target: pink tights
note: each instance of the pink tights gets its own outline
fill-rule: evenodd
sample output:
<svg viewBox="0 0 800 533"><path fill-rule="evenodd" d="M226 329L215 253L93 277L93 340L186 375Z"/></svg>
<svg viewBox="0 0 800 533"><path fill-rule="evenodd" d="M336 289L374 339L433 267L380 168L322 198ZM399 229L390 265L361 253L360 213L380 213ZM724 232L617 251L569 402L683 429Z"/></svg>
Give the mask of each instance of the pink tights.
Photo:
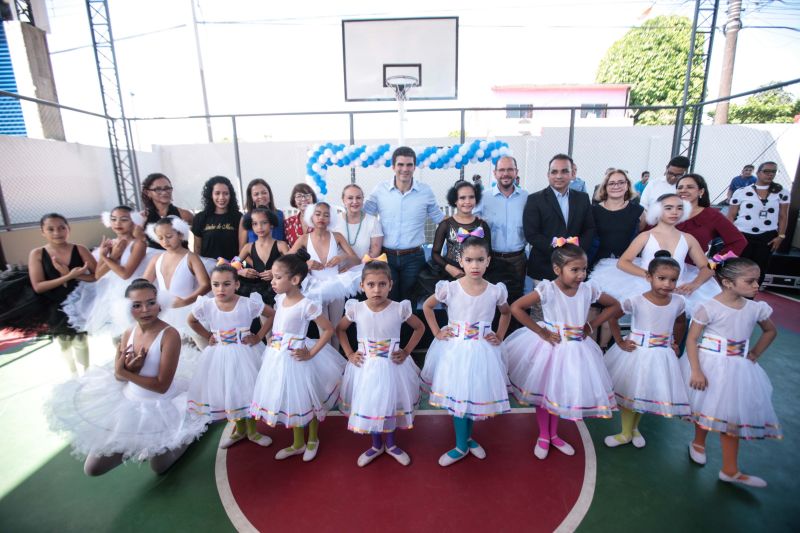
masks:
<svg viewBox="0 0 800 533"><path fill-rule="evenodd" d="M544 449L548 449L551 442L560 447L564 442L557 434L559 419L557 415L550 414L545 408L539 407L536 411L536 415L539 428L539 440L537 445Z"/></svg>

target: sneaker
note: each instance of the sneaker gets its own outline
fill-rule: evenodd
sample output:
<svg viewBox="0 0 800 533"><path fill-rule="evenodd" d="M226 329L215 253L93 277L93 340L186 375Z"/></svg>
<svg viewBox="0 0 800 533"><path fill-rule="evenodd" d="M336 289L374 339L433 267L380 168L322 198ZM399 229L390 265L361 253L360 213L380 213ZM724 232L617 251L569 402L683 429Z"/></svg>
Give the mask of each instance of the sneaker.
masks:
<svg viewBox="0 0 800 533"><path fill-rule="evenodd" d="M702 466L705 465L707 460L704 447L701 447L702 451L698 451L698 447L693 444L695 443L689 443L688 447L690 459L695 463Z"/></svg>
<svg viewBox="0 0 800 533"><path fill-rule="evenodd" d="M767 482L761 478L751 475L746 475L738 472L732 476L728 476L721 471L719 473L719 479L724 482L732 483L736 483L755 488L763 488L767 486Z"/></svg>
<svg viewBox="0 0 800 533"><path fill-rule="evenodd" d="M634 429L632 433L632 442L635 448L642 448L646 446L646 442L643 436L638 429Z"/></svg>
<svg viewBox="0 0 800 533"><path fill-rule="evenodd" d="M468 452L474 456L479 459L486 459L486 454L485 449L478 443L472 439L468 439Z"/></svg>
<svg viewBox="0 0 800 533"><path fill-rule="evenodd" d="M604 442L607 447L613 448L631 443L631 439L626 437L622 433L605 437Z"/></svg>
<svg viewBox="0 0 800 533"><path fill-rule="evenodd" d="M299 455L304 453L306 449L305 444L299 448L289 447L279 450L275 456L275 460L283 460L288 458L292 456Z"/></svg>
<svg viewBox="0 0 800 533"><path fill-rule="evenodd" d="M411 461L410 456L404 451L395 445L387 450L388 455L392 457L399 463L404 466L408 466Z"/></svg>
<svg viewBox="0 0 800 533"><path fill-rule="evenodd" d="M258 433L254 433L247 435L248 440L258 445L263 447L267 447L272 444L272 440L269 436Z"/></svg>
<svg viewBox="0 0 800 533"><path fill-rule="evenodd" d="M377 457L384 453L385 448L383 446L379 449L372 447L360 455L357 460L357 464L359 467L363 467L367 465L373 461Z"/></svg>
<svg viewBox="0 0 800 533"><path fill-rule="evenodd" d="M446 467L464 458L468 453L460 451L456 447L440 457L438 462L440 466ZM451 453L458 454L454 457Z"/></svg>
<svg viewBox="0 0 800 533"><path fill-rule="evenodd" d="M312 461L316 456L318 452L319 446L319 441L308 441L305 451L303 455L303 461L308 462Z"/></svg>

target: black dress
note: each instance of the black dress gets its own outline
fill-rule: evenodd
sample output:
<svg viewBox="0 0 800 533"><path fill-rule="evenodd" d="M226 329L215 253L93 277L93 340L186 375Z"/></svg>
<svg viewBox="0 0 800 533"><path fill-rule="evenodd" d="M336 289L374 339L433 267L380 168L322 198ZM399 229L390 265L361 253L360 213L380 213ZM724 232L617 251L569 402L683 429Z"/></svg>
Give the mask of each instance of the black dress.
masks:
<svg viewBox="0 0 800 533"><path fill-rule="evenodd" d="M45 332L54 335L76 336L78 332L69 326L68 318L61 308L61 304L78 284L78 280L71 280L65 284L40 294L35 292L31 284L27 267L14 270L7 270L0 275L0 329L7 328L19 330L28 334ZM56 279L63 276L55 267L46 249L42 248L42 266L45 280ZM73 245L68 266L69 270L84 265L77 246Z"/></svg>
<svg viewBox="0 0 800 533"><path fill-rule="evenodd" d="M596 227L596 250L591 256L591 267L601 259L614 257L618 258L623 254L638 233L640 217L644 209L640 204L629 202L623 209L613 211L609 210L598 204L592 206L593 215Z"/></svg>
<svg viewBox="0 0 800 533"><path fill-rule="evenodd" d="M162 218L155 209L147 209L146 225L156 222ZM168 208L166 216L175 216L180 218L180 212L178 208L171 203ZM165 249L157 242L153 240L147 235L145 234L148 247L163 250Z"/></svg>
<svg viewBox="0 0 800 533"><path fill-rule="evenodd" d="M239 295L247 297L254 292L258 292L266 304L273 306L275 299L275 294L271 286L271 282L259 278L253 279L240 277L240 287L238 293ZM274 262L281 255L278 249L278 242L276 239L273 244L266 262L262 261L258 254L255 243L251 244L250 258L252 262L251 267L258 272L261 273L271 269Z"/></svg>

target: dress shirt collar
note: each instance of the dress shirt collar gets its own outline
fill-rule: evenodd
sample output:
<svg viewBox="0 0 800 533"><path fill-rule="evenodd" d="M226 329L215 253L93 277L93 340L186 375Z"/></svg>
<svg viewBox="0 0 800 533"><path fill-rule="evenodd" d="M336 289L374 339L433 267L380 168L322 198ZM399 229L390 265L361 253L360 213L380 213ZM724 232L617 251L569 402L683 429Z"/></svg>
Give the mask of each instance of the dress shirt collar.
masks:
<svg viewBox="0 0 800 533"><path fill-rule="evenodd" d="M409 192L412 190L418 190L417 184L417 180L412 178L412 183L410 189L404 193L401 194L404 194ZM394 189L398 190L398 192L400 192L399 188L396 185L396 177L394 177L389 187L390 191Z"/></svg>
<svg viewBox="0 0 800 533"><path fill-rule="evenodd" d="M568 198L569 196L570 190L569 186L564 193L561 193L551 186L550 187L550 188L553 192L555 194L556 198Z"/></svg>
<svg viewBox="0 0 800 533"><path fill-rule="evenodd" d="M502 195L500 196L506 197L504 193L499 189L495 183L491 188L492 195L495 196ZM510 198L520 194L520 188L515 185L511 194L506 198Z"/></svg>

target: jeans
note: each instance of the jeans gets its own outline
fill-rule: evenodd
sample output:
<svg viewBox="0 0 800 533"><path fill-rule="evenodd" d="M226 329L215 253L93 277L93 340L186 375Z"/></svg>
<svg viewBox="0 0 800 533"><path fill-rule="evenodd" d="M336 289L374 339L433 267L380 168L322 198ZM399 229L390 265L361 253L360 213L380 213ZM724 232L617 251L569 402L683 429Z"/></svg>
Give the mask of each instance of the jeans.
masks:
<svg viewBox="0 0 800 533"><path fill-rule="evenodd" d="M425 257L424 253L421 249L420 251L400 256L388 254L388 264L390 268L393 284L391 291L389 296L391 300L398 301L411 298L418 276L425 264ZM415 302L411 302L413 307Z"/></svg>

